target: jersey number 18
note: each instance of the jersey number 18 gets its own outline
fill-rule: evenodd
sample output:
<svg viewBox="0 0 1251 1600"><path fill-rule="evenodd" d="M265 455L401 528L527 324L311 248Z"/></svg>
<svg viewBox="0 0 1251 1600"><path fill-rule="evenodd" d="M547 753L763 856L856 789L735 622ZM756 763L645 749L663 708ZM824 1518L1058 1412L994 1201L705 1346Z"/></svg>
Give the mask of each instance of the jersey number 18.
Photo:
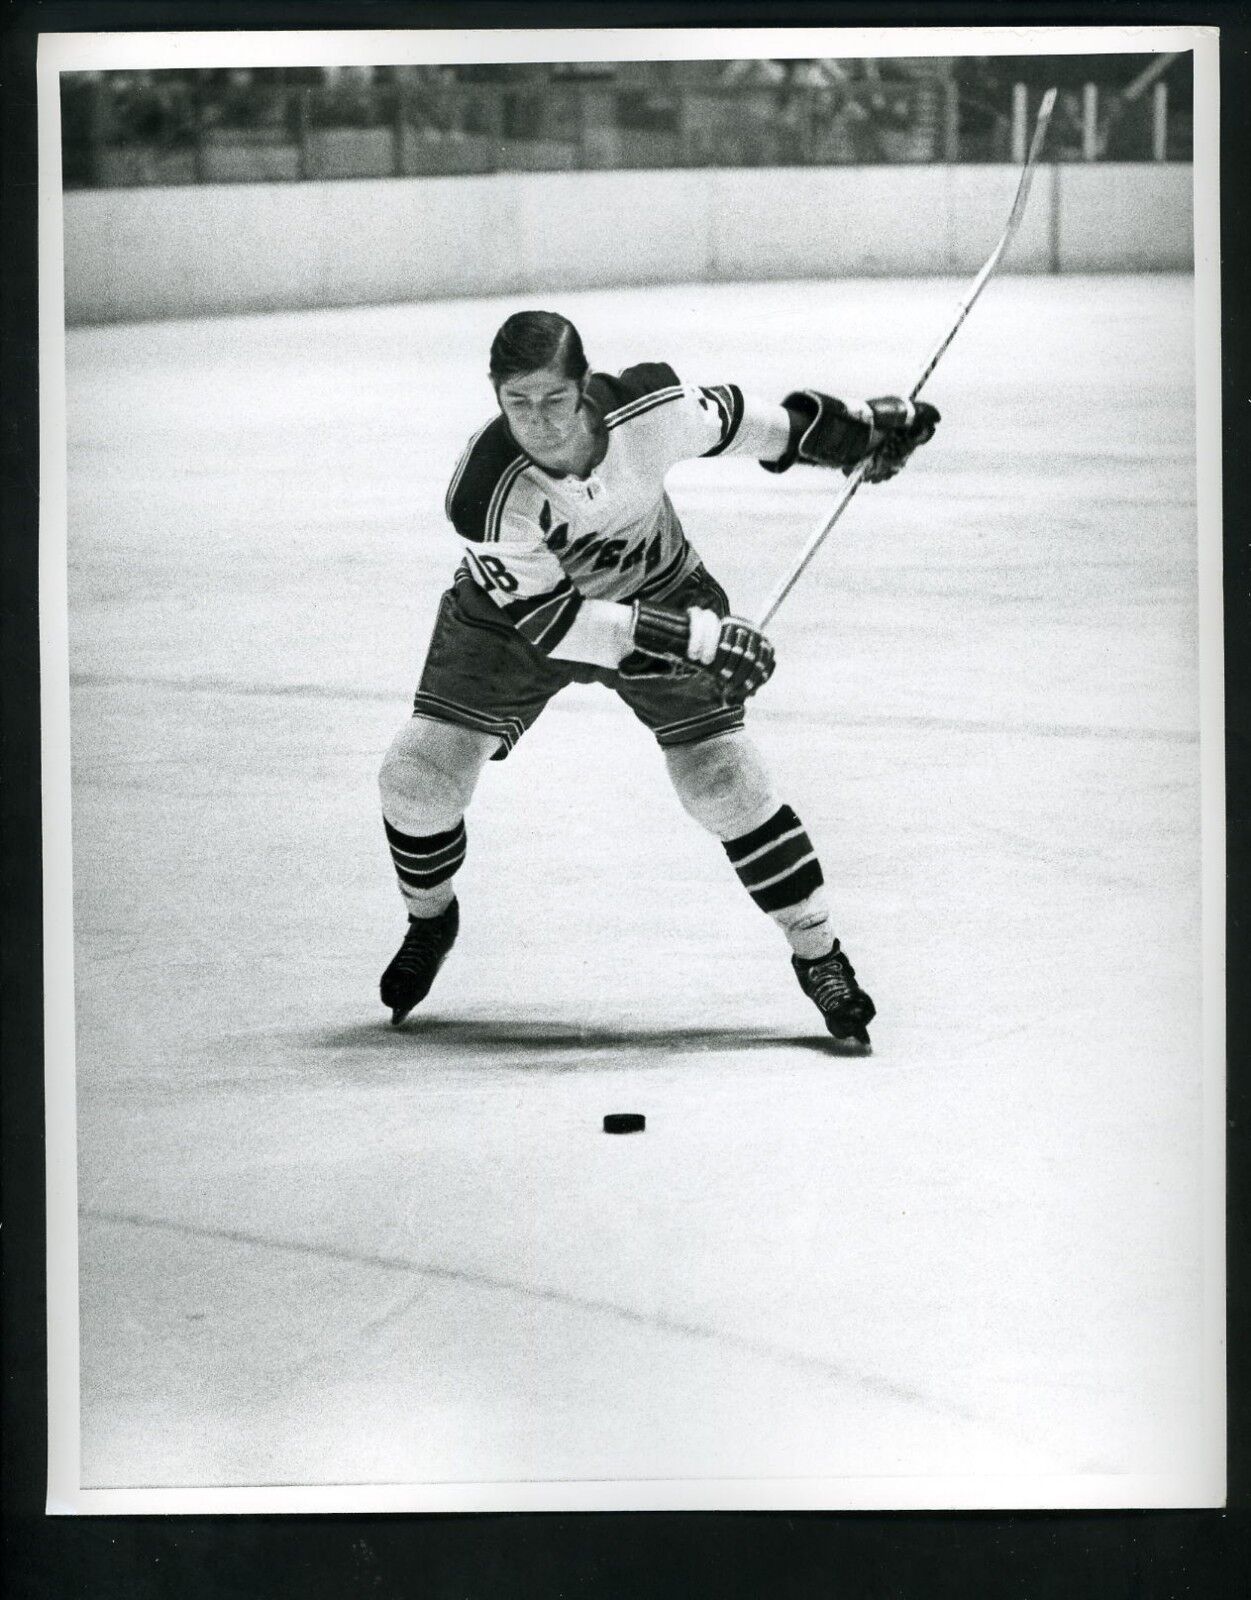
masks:
<svg viewBox="0 0 1251 1600"><path fill-rule="evenodd" d="M489 556L479 556L475 553L471 553L473 561L479 572L484 588L489 592L494 589L507 593L515 592L519 586L517 580L508 570L500 559Z"/></svg>

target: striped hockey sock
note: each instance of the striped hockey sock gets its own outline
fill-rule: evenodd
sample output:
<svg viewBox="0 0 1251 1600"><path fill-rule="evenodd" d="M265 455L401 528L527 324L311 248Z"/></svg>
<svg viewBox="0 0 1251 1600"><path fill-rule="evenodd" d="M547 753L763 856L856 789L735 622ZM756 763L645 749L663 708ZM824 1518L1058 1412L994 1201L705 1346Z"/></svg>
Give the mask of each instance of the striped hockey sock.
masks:
<svg viewBox="0 0 1251 1600"><path fill-rule="evenodd" d="M782 928L795 954L809 960L828 955L833 938L822 870L811 841L794 810L783 804L763 824L736 839L722 842L724 849L739 878L756 904Z"/></svg>
<svg viewBox="0 0 1251 1600"><path fill-rule="evenodd" d="M463 818L452 828L436 834L417 836L404 833L384 818L385 830L401 892L410 915L425 918L437 916L448 906L454 897L451 879L463 862L466 852L466 833Z"/></svg>

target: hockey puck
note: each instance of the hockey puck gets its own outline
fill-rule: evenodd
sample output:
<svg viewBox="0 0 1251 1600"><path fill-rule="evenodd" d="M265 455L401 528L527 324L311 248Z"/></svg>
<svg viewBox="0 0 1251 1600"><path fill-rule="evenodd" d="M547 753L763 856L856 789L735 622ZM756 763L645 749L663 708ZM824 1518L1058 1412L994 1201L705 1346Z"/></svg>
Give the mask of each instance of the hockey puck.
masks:
<svg viewBox="0 0 1251 1600"><path fill-rule="evenodd" d="M645 1116L637 1113L616 1113L605 1115L603 1119L603 1131L610 1133L622 1134L645 1131Z"/></svg>

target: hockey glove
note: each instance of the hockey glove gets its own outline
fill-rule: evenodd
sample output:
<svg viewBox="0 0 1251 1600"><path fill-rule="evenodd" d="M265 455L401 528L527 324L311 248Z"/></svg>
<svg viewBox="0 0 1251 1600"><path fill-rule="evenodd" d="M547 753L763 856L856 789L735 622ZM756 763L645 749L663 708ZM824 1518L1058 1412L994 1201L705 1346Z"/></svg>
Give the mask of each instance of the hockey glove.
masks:
<svg viewBox="0 0 1251 1600"><path fill-rule="evenodd" d="M635 648L617 668L624 677L641 677L667 673L681 678L697 672L712 678L725 700L740 703L758 690L772 675L775 663L774 650L768 639L748 622L734 617L720 618L715 612L701 608L680 611L636 601L634 605L633 640Z"/></svg>
<svg viewBox="0 0 1251 1600"><path fill-rule="evenodd" d="M867 453L873 458L865 473L865 482L885 481L899 472L915 450L933 438L941 417L936 407L924 401L914 402L896 397L879 397L866 402L874 417L874 438Z"/></svg>
<svg viewBox="0 0 1251 1600"><path fill-rule="evenodd" d="M884 481L898 473L914 450L933 437L941 414L925 401L912 402L898 397L881 397L851 406L841 400L811 390L789 393L783 403L792 423L788 448L777 461L761 463L769 472L784 472L797 461L851 472L865 458L872 458L864 479L870 482Z"/></svg>

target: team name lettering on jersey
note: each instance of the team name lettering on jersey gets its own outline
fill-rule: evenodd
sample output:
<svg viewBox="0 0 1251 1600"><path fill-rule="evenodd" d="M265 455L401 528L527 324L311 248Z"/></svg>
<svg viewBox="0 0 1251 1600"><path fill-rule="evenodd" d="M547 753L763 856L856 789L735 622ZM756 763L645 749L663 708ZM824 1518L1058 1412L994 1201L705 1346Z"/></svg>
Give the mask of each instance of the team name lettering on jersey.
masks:
<svg viewBox="0 0 1251 1600"><path fill-rule="evenodd" d="M681 383L671 368L656 362L627 369L617 377L595 373L587 387L588 402L598 408L607 432L607 451L590 480L550 473L520 450L500 415L473 436L447 490L447 513L466 545L466 569L526 636L542 650L556 647L586 597L613 599L662 598L700 564L663 486L666 473L680 461L723 452L733 441L743 417L743 396L732 384L702 389Z"/></svg>

